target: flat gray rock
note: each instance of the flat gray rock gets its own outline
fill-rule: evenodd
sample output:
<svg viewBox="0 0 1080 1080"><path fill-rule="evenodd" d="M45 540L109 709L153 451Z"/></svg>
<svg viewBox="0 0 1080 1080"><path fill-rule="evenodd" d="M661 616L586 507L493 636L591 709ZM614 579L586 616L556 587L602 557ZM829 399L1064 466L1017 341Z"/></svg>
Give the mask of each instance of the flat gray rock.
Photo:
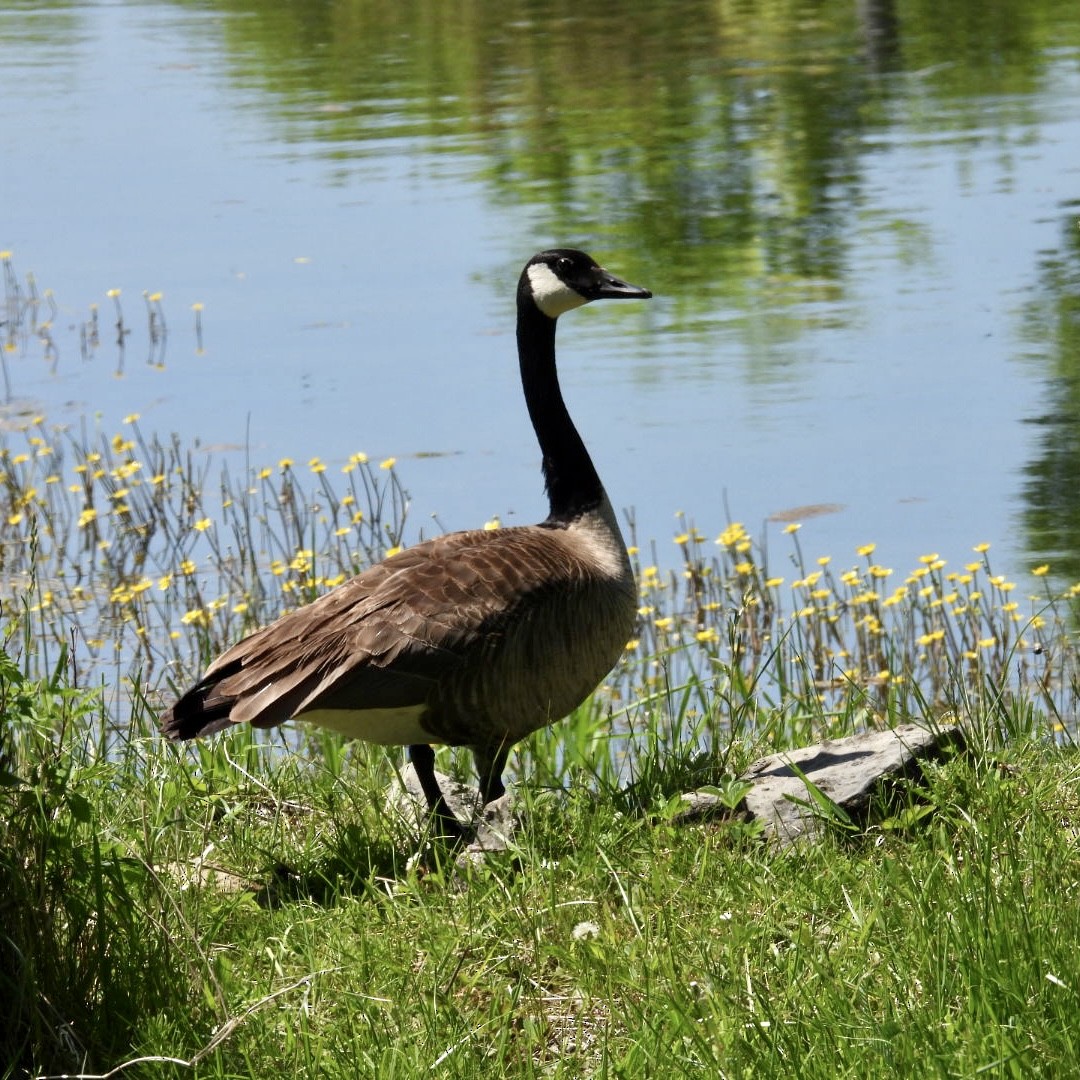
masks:
<svg viewBox="0 0 1080 1080"><path fill-rule="evenodd" d="M938 757L949 748L963 748L964 742L960 728L952 726L931 730L907 723L886 731L873 731L768 756L756 762L738 778L753 785L736 811L725 808L717 796L701 793L684 795L687 806L675 819L683 822L726 815L744 821L763 820L766 838L785 846L818 835L829 812L808 784L857 823L863 820L872 798L884 783L918 775L922 760Z"/></svg>

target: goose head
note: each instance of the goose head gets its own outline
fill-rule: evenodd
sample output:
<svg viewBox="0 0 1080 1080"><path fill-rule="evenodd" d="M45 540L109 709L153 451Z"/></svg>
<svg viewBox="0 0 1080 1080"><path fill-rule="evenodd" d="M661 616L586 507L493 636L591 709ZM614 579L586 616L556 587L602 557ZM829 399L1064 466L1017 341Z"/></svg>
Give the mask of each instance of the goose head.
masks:
<svg viewBox="0 0 1080 1080"><path fill-rule="evenodd" d="M653 296L649 290L632 285L616 277L601 267L587 253L567 247L538 252L525 266L519 284L518 297L519 305L530 304L552 320L569 310L598 299L643 299Z"/></svg>

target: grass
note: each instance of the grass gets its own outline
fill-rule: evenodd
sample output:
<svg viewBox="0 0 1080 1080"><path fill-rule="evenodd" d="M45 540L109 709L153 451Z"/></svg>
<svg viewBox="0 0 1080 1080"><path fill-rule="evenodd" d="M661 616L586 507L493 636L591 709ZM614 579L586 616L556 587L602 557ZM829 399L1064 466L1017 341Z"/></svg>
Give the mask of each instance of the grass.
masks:
<svg viewBox="0 0 1080 1080"><path fill-rule="evenodd" d="M463 873L414 860L420 838L387 808L384 792L403 756L317 732L237 733L179 750L158 739L153 718L164 699L230 639L317 594L404 541L407 498L390 460L256 464L214 475L180 444L144 435L134 415L119 433L59 428L36 416L0 444L0 1070L0 1076L250 1077L254 1076L681 1077L1061 1076L1076 1072L1080 945L1076 632L1079 591L1035 565L1023 585L994 571L984 543L955 567L933 552L904 574L889 568L870 542L847 560L805 556L796 524L777 568L737 522L710 539L684 521L667 554L633 545L642 597L638 632L613 676L568 721L530 737L511 758L524 820L515 849ZM747 826L675 824L679 793L707 786L738 795L733 777L760 752L908 720L963 723L971 746L879 806L862 832L835 827L816 844L789 853L763 846ZM22 289L4 256L8 346L27 334L48 349L48 296ZM163 347L167 327L159 295L144 296L151 346ZM97 310L83 329L89 347L100 347ZM467 771L467 759L442 752L441 768ZM126 329L118 297L112 297L121 349Z"/></svg>
<svg viewBox="0 0 1080 1080"><path fill-rule="evenodd" d="M121 741L103 747L96 694L26 680L9 660L4 671L4 756L0 792L0 952L7 1016L0 1032L8 1076L106 1073L129 1061L128 1076L669 1076L1056 1076L1070 1074L1080 1048L1074 1020L1080 983L1080 859L1077 855L1080 763L1072 749L1021 737L1004 746L978 740L971 754L936 766L858 836L838 831L797 853L773 850L727 826L678 826L667 820L665 796L685 788L691 753L655 762L650 806L633 805L579 749L591 744L604 759L602 712L584 707L561 730L561 785L522 784L525 821L517 849L463 876L415 867L416 838L385 810L382 789L393 769L383 751L314 734L292 755L240 734L181 753L160 744L147 714L136 707Z"/></svg>

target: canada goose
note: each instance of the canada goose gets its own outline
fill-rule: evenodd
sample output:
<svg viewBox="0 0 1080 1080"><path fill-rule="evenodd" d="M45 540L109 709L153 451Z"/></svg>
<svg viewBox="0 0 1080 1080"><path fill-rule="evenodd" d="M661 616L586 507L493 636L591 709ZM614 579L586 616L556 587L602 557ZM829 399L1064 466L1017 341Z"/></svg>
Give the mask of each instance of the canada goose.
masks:
<svg viewBox="0 0 1080 1080"><path fill-rule="evenodd" d="M243 723L266 728L297 718L381 745L406 745L434 820L452 837L464 834L446 803L435 776L433 743L472 748L484 806L504 794L502 775L510 747L536 729L559 720L584 701L619 658L633 630L637 604L634 578L615 515L586 449L566 409L558 383L555 355L556 319L565 312L597 299L648 298L652 293L615 278L581 250L555 249L536 254L525 266L517 287L517 343L524 396L539 444L550 513L539 525L450 533L405 549L230 647L159 720L168 738L183 741Z"/></svg>

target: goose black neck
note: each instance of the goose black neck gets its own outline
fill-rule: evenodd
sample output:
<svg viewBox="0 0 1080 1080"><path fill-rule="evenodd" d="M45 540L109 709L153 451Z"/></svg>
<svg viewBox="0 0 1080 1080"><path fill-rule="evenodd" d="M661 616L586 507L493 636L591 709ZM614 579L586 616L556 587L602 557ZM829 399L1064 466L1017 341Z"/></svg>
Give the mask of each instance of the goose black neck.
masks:
<svg viewBox="0 0 1080 1080"><path fill-rule="evenodd" d="M520 368L524 394L529 413L542 452L542 467L549 504L548 525L566 524L601 503L604 493L597 473L583 442L570 417L562 396L557 375L555 355L556 320L541 313L529 297L523 297L519 302L517 333Z"/></svg>

